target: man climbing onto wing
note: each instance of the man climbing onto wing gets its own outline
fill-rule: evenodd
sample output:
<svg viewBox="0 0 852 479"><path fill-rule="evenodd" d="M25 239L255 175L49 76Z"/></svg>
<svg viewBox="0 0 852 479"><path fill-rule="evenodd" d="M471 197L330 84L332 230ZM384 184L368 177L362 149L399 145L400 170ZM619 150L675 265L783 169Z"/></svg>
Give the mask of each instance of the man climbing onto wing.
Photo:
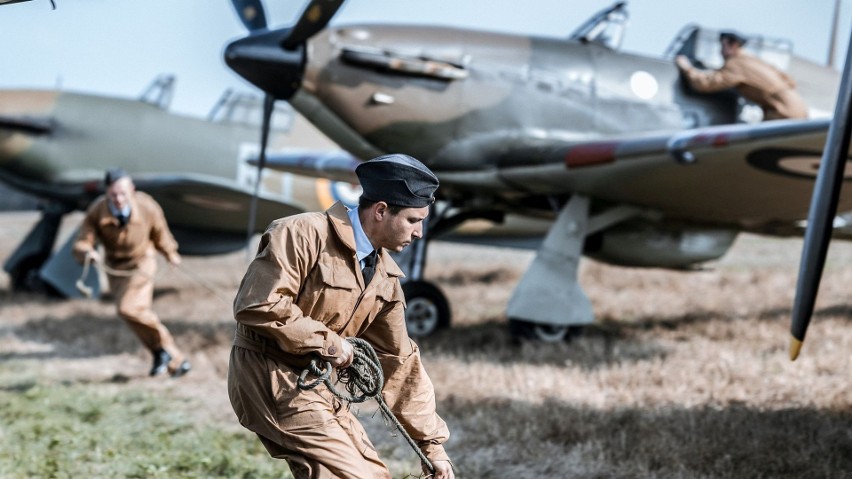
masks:
<svg viewBox="0 0 852 479"><path fill-rule="evenodd" d="M809 115L807 105L795 89L795 81L783 72L769 64L745 52L743 48L746 42L745 38L734 32L721 32L720 37L721 53L725 61L722 68L712 71L704 71L694 68L686 56L680 55L676 56L676 64L685 76L691 87L700 92L709 93L734 88L746 99L758 105L763 109L763 121L789 118L804 119Z"/></svg>

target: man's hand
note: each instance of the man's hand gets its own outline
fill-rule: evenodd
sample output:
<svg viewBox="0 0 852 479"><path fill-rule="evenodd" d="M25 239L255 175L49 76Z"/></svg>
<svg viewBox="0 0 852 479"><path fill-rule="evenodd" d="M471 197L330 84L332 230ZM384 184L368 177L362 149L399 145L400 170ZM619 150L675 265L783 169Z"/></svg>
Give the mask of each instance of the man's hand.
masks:
<svg viewBox="0 0 852 479"><path fill-rule="evenodd" d="M340 355L334 359L331 363L333 367L338 368L345 368L349 366L354 359L354 348L351 343L343 338L343 341L341 341L341 348Z"/></svg>
<svg viewBox="0 0 852 479"><path fill-rule="evenodd" d="M688 70L692 68L692 65L690 61L686 56L682 55L678 55L675 59L676 65L682 70Z"/></svg>
<svg viewBox="0 0 852 479"><path fill-rule="evenodd" d="M454 479L454 473L450 462L441 460L442 461L432 461L432 464L435 470L434 475L430 475L430 472L427 467L423 464L423 471L426 476L431 479Z"/></svg>
<svg viewBox="0 0 852 479"><path fill-rule="evenodd" d="M86 258L90 260L93 263L102 263L102 257L100 253L95 249L91 249L86 252Z"/></svg>
<svg viewBox="0 0 852 479"><path fill-rule="evenodd" d="M174 266L177 266L181 264L181 256L177 253L171 253L173 254L169 255L167 259L170 264Z"/></svg>

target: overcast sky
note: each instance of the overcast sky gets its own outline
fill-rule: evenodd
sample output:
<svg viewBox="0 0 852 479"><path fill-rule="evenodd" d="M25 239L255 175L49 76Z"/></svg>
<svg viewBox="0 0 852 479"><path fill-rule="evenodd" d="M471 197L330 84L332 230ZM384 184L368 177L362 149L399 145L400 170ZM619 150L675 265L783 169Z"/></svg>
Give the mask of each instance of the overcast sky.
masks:
<svg viewBox="0 0 852 479"><path fill-rule="evenodd" d="M223 46L246 33L227 0L56 0L57 10L51 10L50 0L35 0L25 3L0 6L0 88L55 88L136 98L159 73L175 74L178 79L171 109L183 113L204 116L227 87L249 92L256 91L227 68L222 58ZM835 0L635 0L628 2L630 21L622 49L651 56L660 56L682 27L693 22L714 29L732 28L747 33L792 40L795 52L818 63L827 63ZM552 37L565 37L591 15L613 3L608 0L348 0L331 23L391 23L437 24ZM306 3L290 1L266 1L272 26L291 25ZM852 0L842 0L836 55L841 69L849 41Z"/></svg>

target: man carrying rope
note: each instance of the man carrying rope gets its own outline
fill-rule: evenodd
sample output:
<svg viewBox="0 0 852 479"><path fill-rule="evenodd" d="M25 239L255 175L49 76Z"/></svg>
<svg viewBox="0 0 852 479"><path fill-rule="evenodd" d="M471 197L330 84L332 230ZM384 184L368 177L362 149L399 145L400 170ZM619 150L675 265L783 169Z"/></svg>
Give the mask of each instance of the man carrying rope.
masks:
<svg viewBox="0 0 852 479"><path fill-rule="evenodd" d="M379 376L386 378L379 404L391 411L423 455L425 473L441 479L454 479L454 473L443 445L450 435L447 426L435 411L435 393L421 361L418 347L407 335L404 313L405 302L399 279L403 274L385 249L399 252L422 235L422 224L432 205L439 180L425 165L410 156L395 154L372 159L355 168L363 189L358 208L349 211L339 202L323 213L307 213L275 220L262 236L256 256L248 268L233 304L237 324L228 377L229 398L240 423L257 435L272 457L286 459L295 478L388 478L392 477L358 421L337 392L316 383L306 386L303 372L315 358L348 372L360 340L375 349Z"/></svg>
<svg viewBox="0 0 852 479"><path fill-rule="evenodd" d="M173 337L152 309L153 297L153 282L157 267L155 249L164 255L172 265L180 264L181 258L177 251L178 245L168 227L162 210L155 200L145 193L136 191L133 181L123 169L115 168L107 171L105 177L106 195L99 197L89 207L73 247L73 253L78 262L85 263L95 262L105 267L118 314L126 323L153 355L153 364L149 375L154 376L168 371L173 377L183 376L192 366L175 344ZM99 243L103 245L105 252L105 262L95 247Z"/></svg>

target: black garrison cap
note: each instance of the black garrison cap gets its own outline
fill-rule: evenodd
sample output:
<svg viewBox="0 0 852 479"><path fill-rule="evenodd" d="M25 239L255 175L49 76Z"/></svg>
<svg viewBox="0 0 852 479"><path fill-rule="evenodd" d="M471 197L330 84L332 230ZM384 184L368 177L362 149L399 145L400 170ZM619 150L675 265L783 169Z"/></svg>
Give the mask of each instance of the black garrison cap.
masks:
<svg viewBox="0 0 852 479"><path fill-rule="evenodd" d="M743 45L747 42L747 38L734 31L721 31L719 37L720 41L724 40L741 45Z"/></svg>
<svg viewBox="0 0 852 479"><path fill-rule="evenodd" d="M107 187L111 185L121 178L128 176L128 173L122 168L117 167L108 169L105 174L104 182Z"/></svg>
<svg viewBox="0 0 852 479"><path fill-rule="evenodd" d="M371 201L384 201L390 205L415 208L419 208L431 205L434 201L434 194L439 184L438 178L421 162L407 155L401 154L391 154L378 157L362 163L356 167L356 173L360 181L363 191L362 197Z"/></svg>

